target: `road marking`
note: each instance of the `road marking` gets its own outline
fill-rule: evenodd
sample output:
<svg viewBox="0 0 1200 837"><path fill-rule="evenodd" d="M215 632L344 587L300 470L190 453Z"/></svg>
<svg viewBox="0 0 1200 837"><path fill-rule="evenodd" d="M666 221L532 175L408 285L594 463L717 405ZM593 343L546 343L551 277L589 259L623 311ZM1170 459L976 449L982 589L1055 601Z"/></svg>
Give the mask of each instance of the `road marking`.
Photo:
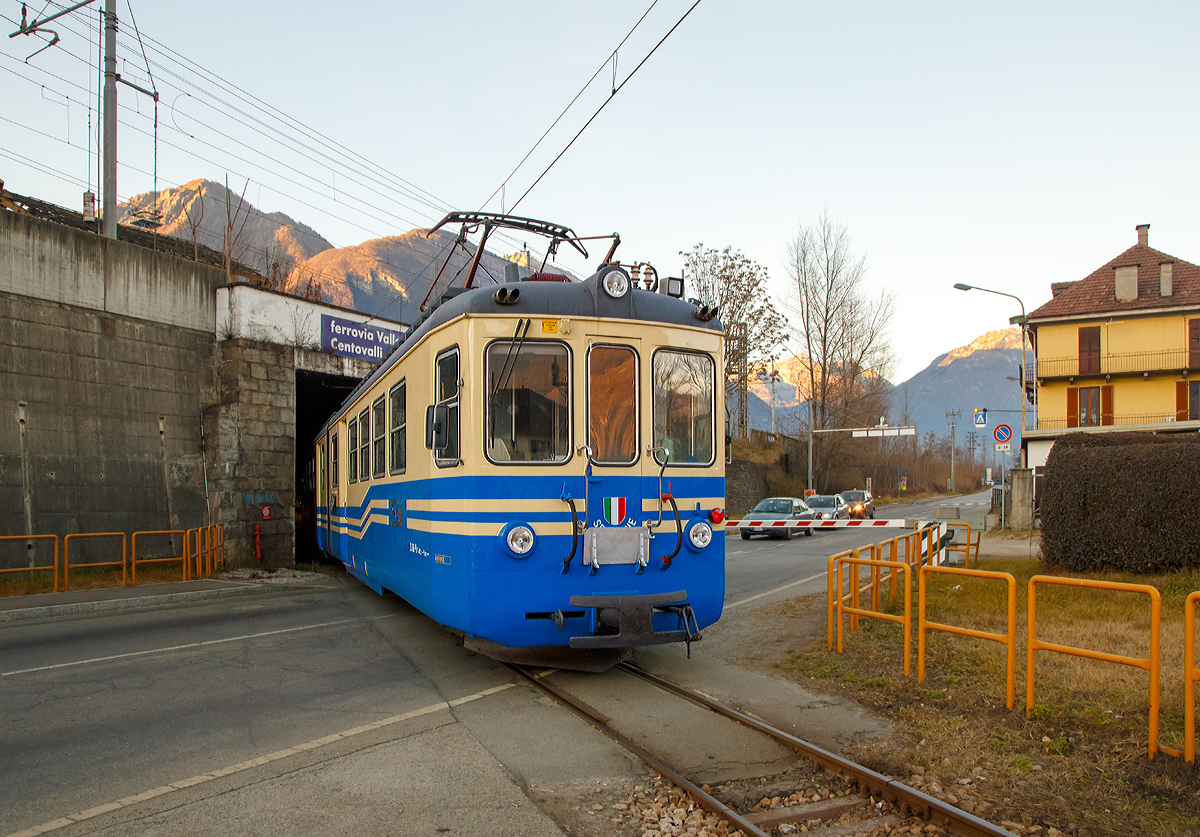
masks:
<svg viewBox="0 0 1200 837"><path fill-rule="evenodd" d="M766 592L758 594L728 605L724 606L725 611L756 600L811 581L820 578L825 577L827 573L820 573L798 581L790 583Z"/></svg>
<svg viewBox="0 0 1200 837"><path fill-rule="evenodd" d="M9 676L121 659L159 653L189 649L242 640L252 639L350 623L358 620L346 619L310 625L227 638L121 654L12 671L0 672L0 676ZM369 621L395 617L401 614L392 614L373 618Z"/></svg>
<svg viewBox="0 0 1200 837"><path fill-rule="evenodd" d="M31 837L45 833L178 790L191 787L266 764L309 750L418 717L449 709L512 688L517 684L510 682L447 702L443 701L401 714L352 728L233 765L180 780L105 804L101 805L8 835L8 837Z"/></svg>

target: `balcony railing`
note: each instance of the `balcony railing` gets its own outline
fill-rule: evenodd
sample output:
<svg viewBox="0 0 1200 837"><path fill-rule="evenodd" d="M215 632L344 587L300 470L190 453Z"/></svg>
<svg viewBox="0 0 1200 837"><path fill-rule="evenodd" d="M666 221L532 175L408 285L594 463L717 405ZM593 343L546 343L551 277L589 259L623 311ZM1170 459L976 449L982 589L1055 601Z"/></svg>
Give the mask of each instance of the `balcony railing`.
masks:
<svg viewBox="0 0 1200 837"><path fill-rule="evenodd" d="M1134 414L1114 415L1112 426L1172 424L1176 419L1174 412L1161 412L1149 414ZM1039 418L1037 418L1037 430L1060 429L1067 429L1069 420L1065 417Z"/></svg>
<svg viewBox="0 0 1200 837"><path fill-rule="evenodd" d="M1080 356L1041 359L1037 360L1037 375L1039 379L1059 377L1076 377L1088 375L1135 374L1143 372L1197 368L1196 358L1189 359L1187 349L1177 349L1124 353L1107 354L1092 358L1093 368L1080 372Z"/></svg>

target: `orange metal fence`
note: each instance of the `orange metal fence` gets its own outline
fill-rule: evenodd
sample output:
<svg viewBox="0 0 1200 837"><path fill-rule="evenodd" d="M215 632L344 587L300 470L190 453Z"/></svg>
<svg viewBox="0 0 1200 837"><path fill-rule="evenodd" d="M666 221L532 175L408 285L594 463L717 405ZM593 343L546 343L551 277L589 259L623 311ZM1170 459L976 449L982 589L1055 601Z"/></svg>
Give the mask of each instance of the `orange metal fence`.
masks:
<svg viewBox="0 0 1200 837"><path fill-rule="evenodd" d="M122 586L126 586L128 569L127 564L127 535L122 532L110 532L108 533L74 533L66 535L64 539L63 590L69 589L69 571L72 566L69 559L70 542L72 538L102 538L119 537L121 541L121 560L112 562L92 562L73 565L77 568L92 568L110 566L120 566L122 570Z"/></svg>
<svg viewBox="0 0 1200 837"><path fill-rule="evenodd" d="M45 571L53 572L54 593L59 591L59 541L57 535L24 535L22 536L0 536L0 541L31 541L48 539L53 541L53 565L33 566L9 569L0 569L0 573L11 573ZM31 542L28 548L32 548Z"/></svg>
<svg viewBox="0 0 1200 837"><path fill-rule="evenodd" d="M904 632L904 673L906 677L910 675L911 641L911 569L908 565L897 562L870 560L852 556L837 558L837 596L836 609L838 654L842 653L843 641L843 614L873 618L902 624ZM903 615L899 616L863 609L857 607L859 589L857 567L862 565L874 567L892 566L894 564L904 571L904 586L905 598ZM851 594L855 607L848 606L843 595L843 565L855 568L849 574L853 588Z"/></svg>
<svg viewBox="0 0 1200 837"><path fill-rule="evenodd" d="M131 540L131 550L130 573L131 584L136 586L136 573L138 564L168 563L177 561L181 563L181 570L182 580L187 580L186 537L183 547L183 554L179 556L152 558L144 558L139 561L137 557L137 542L139 536L180 535L185 535L185 530L156 530L148 531L133 532Z"/></svg>
<svg viewBox="0 0 1200 837"><path fill-rule="evenodd" d="M1136 667L1148 671L1150 675L1149 700L1149 757L1152 761L1160 748L1158 743L1161 597L1157 589L1148 585L1036 575L1029 580L1028 609L1027 671L1026 679L1027 713L1034 707L1035 669L1035 651L1045 650ZM1151 606L1150 653L1148 658L1135 658L1043 642L1036 639L1036 588L1037 584L1044 584L1141 593L1150 596ZM1166 753L1178 756L1178 751L1161 748Z"/></svg>
<svg viewBox="0 0 1200 837"><path fill-rule="evenodd" d="M973 545L975 556L975 563L978 564L978 557L981 532L977 532L974 544L971 539L971 526L967 523L947 523L948 530L955 534L955 540L945 546L945 552L961 552L964 557L964 567L970 568L971 562L971 551ZM957 541L957 530L965 529L965 540Z"/></svg>
<svg viewBox="0 0 1200 837"><path fill-rule="evenodd" d="M1016 607L1016 581L1012 574L959 568L928 566L921 567L919 574L918 653L918 682L924 682L925 630L936 630L999 642L1007 646L1007 674L1006 687L1007 709L1013 710L1015 695ZM926 582L927 575L933 573L1008 581L1007 630L1005 634L994 634L972 629L941 624L927 621L925 614Z"/></svg>
<svg viewBox="0 0 1200 837"><path fill-rule="evenodd" d="M1200 591L1190 593L1185 603L1185 653L1184 657L1185 715L1184 757L1186 762L1195 764L1195 739L1196 735L1195 700L1195 685L1200 679L1200 669L1196 668L1195 649L1195 624L1197 603L1200 599Z"/></svg>

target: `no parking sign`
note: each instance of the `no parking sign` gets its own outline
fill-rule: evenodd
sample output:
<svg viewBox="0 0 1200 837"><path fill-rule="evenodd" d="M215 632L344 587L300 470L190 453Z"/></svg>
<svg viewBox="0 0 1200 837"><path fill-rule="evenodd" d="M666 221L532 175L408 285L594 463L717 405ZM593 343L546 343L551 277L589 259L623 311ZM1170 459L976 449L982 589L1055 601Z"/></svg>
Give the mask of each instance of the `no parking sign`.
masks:
<svg viewBox="0 0 1200 837"><path fill-rule="evenodd" d="M1005 443L1010 441L1012 437L1012 428L1006 424L1000 424L995 429L993 434L997 443Z"/></svg>

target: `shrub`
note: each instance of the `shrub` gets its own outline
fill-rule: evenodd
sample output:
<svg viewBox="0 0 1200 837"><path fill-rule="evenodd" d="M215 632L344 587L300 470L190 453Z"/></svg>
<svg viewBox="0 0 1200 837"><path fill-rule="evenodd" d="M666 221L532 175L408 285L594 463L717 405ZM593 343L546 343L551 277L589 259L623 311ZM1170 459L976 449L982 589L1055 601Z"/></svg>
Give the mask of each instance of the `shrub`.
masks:
<svg viewBox="0 0 1200 837"><path fill-rule="evenodd" d="M1041 494L1042 550L1049 563L1074 571L1116 570L1141 573L1200 566L1200 437L1196 434L1115 433L1103 434L1067 434L1056 441L1048 459Z"/></svg>

